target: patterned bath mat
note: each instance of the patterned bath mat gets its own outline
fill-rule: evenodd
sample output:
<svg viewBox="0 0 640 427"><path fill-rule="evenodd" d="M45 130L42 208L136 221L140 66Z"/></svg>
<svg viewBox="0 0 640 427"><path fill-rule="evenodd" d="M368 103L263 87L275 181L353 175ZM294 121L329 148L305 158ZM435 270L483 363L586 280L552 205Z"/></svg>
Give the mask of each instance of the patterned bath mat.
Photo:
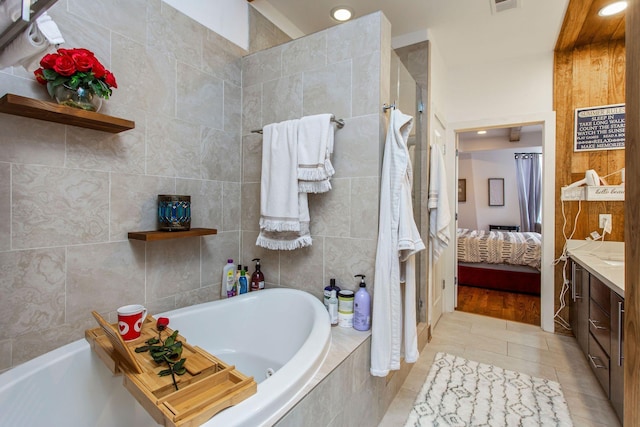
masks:
<svg viewBox="0 0 640 427"><path fill-rule="evenodd" d="M502 369L491 365L470 361L463 358L444 353L438 353L422 389L419 393L404 427L465 426L510 427L515 426L529 427L550 426L572 426L569 410L559 384L555 382L530 376L517 372Z"/></svg>

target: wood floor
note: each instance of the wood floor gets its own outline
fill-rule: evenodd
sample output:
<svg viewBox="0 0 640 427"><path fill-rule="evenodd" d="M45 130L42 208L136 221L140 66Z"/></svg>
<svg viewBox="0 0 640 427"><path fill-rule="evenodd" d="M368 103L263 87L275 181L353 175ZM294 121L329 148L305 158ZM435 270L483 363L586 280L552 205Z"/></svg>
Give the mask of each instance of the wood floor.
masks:
<svg viewBox="0 0 640 427"><path fill-rule="evenodd" d="M465 312L479 314L497 318L535 325L540 325L540 297L532 295L479 288L462 285L458 285L458 305L457 310Z"/></svg>

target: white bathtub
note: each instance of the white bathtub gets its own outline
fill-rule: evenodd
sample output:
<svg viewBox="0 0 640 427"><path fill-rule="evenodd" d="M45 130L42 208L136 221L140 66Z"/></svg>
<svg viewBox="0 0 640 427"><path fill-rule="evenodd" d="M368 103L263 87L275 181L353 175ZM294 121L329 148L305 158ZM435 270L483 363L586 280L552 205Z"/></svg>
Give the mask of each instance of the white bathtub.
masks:
<svg viewBox="0 0 640 427"><path fill-rule="evenodd" d="M288 289L269 289L232 298L184 308L162 314L170 319L170 327L179 331L193 345L197 345L227 362L234 364L238 370L254 377L258 384L257 393L244 401L219 413L207 422L204 426L270 426L283 415L282 410L292 399L298 399L303 386L312 378L326 356L330 342L330 328L328 315L321 301L306 292ZM82 426L153 426L157 425L122 385L122 376L113 376L93 352L86 341L82 339L48 353L14 368L0 375L0 426L40 426L49 425ZM267 370L276 371L266 379Z"/></svg>

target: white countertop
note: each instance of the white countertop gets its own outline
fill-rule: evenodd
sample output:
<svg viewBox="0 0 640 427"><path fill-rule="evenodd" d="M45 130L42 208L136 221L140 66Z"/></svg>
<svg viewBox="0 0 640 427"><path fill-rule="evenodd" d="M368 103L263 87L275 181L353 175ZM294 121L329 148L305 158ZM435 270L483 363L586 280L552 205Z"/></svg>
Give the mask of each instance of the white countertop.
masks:
<svg viewBox="0 0 640 427"><path fill-rule="evenodd" d="M568 255L586 269L590 273L594 275L617 293L624 298L625 281L624 270L624 242L604 241L567 240L567 249Z"/></svg>

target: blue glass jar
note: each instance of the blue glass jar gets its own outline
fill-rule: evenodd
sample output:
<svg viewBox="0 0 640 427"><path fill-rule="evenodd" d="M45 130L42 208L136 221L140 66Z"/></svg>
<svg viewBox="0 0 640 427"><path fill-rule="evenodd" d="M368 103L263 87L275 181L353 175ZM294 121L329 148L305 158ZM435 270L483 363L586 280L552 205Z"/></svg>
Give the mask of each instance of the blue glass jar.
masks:
<svg viewBox="0 0 640 427"><path fill-rule="evenodd" d="M190 230L191 217L190 196L178 195L158 195L158 218L159 230L166 231L181 231Z"/></svg>

